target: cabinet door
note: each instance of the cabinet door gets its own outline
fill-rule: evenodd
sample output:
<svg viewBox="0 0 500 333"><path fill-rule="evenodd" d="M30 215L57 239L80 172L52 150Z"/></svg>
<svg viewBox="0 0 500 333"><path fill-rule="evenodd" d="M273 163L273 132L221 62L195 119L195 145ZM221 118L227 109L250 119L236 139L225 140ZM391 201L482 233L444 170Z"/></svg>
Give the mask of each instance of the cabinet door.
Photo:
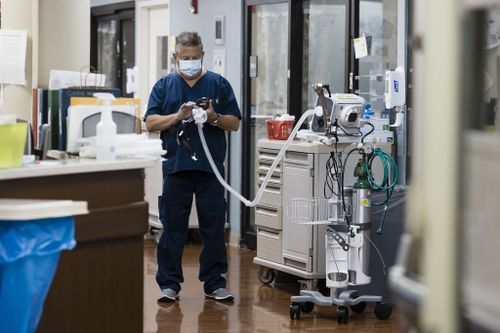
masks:
<svg viewBox="0 0 500 333"><path fill-rule="evenodd" d="M293 223L289 217L288 209L290 200L296 198L311 198L313 195L313 178L310 166L285 163L283 171L283 200L285 212L283 220L283 253L284 263L290 266L308 271L312 271L311 254L312 250L313 226L309 225L304 225Z"/></svg>

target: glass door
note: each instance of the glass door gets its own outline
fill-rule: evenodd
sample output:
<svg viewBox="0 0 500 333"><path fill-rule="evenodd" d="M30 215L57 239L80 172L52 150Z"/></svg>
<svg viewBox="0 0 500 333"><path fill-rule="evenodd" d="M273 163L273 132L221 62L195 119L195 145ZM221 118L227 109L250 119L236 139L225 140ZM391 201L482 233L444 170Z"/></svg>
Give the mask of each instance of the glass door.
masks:
<svg viewBox="0 0 500 333"><path fill-rule="evenodd" d="M359 75L355 78L359 80L358 87L360 89L355 92L364 98L370 104L377 115L384 112L385 75L385 71L389 69L394 70L398 65L398 0L361 0L359 4L359 33L367 38L367 42L369 51L366 57L359 59Z"/></svg>
<svg viewBox="0 0 500 333"><path fill-rule="evenodd" d="M122 90L122 96L132 97L132 94L126 94L126 70L135 66L135 15L134 2L126 2L121 4L93 7L91 11L91 66L97 71L106 75L106 86L114 88L118 88Z"/></svg>
<svg viewBox="0 0 500 333"><path fill-rule="evenodd" d="M98 20L97 27L97 70L106 75L106 85L113 87L119 86L117 81L118 53L118 47L117 47L119 35L118 30L118 20L115 18L102 18Z"/></svg>
<svg viewBox="0 0 500 333"><path fill-rule="evenodd" d="M363 97L370 105L376 117L389 118L392 124L395 120L394 110L385 108L384 98L385 90L385 70L393 70L400 65L406 70L407 96L411 96L411 77L408 68L412 68L407 55L408 44L406 40L408 34L407 30L409 25L407 15L407 7L409 2L404 3L398 0L359 0L359 36L365 35L368 46L368 56L358 60L358 71L356 75L355 93ZM406 121L399 127L392 130L394 134L394 147L393 151L399 168L399 183L405 185L410 175L409 158L411 151L408 144L412 113L411 102L408 97L404 111Z"/></svg>
<svg viewBox="0 0 500 333"><path fill-rule="evenodd" d="M267 137L266 120L288 112L289 41L289 2L280 2L267 4L249 5L247 9L249 26L247 32L249 75L247 86L248 101L243 115L246 119L245 138L248 142L243 164L248 166L244 173L247 183L247 195L253 199L257 190L256 182L257 168L257 140ZM246 217L244 225L245 233L244 237L247 246L254 247L255 241L255 210L245 208Z"/></svg>
<svg viewBox="0 0 500 333"><path fill-rule="evenodd" d="M316 83L329 84L331 93L342 93L347 92L347 82L346 77L347 67L348 23L348 11L347 0L308 0L303 2L303 56L302 105L301 112L303 112L314 107L317 95L312 89L312 85Z"/></svg>

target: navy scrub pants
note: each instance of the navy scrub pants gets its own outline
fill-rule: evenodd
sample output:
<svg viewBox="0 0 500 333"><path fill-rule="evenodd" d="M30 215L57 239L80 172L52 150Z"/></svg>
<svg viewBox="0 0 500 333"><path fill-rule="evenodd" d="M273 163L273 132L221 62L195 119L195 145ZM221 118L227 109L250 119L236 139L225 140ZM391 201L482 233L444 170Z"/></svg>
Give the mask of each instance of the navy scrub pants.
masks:
<svg viewBox="0 0 500 333"><path fill-rule="evenodd" d="M160 219L163 225L164 229L159 241L157 250L158 270L156 277L157 282L162 290L167 287L179 293L183 280L182 259L183 251L188 231L188 223L192 205L193 194L195 195L199 226L202 242L202 247L199 259L200 265L199 280L204 282L204 293L210 293L217 289L226 287L226 279L221 275L227 272L227 260L224 231L225 217L225 208L224 190L214 174L201 171L184 171L169 175L164 175L163 186L163 193L159 200Z"/></svg>

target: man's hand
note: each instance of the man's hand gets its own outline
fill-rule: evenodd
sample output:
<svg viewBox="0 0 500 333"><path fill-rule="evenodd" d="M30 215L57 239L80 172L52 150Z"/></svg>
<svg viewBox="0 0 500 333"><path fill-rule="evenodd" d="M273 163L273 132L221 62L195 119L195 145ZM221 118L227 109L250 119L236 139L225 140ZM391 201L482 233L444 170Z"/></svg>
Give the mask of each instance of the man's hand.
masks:
<svg viewBox="0 0 500 333"><path fill-rule="evenodd" d="M207 113L207 117L208 117L207 121L208 123L212 123L217 120L217 116L213 108L212 101L210 101L209 104L209 106L206 111Z"/></svg>
<svg viewBox="0 0 500 333"><path fill-rule="evenodd" d="M182 104L179 110L176 115L177 120L182 121L182 120L186 120L192 118L192 110L195 105L195 103L193 102L187 102L183 104Z"/></svg>

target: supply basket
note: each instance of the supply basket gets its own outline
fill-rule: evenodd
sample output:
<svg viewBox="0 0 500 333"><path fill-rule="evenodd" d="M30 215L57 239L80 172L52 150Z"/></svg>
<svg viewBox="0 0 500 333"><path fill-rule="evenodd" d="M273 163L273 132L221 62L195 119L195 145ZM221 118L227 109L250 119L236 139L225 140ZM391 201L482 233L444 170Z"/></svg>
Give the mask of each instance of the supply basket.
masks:
<svg viewBox="0 0 500 333"><path fill-rule="evenodd" d="M293 129L294 124L294 120L285 120L270 119L266 120L268 132L268 138L270 139L283 140L287 140Z"/></svg>
<svg viewBox="0 0 500 333"><path fill-rule="evenodd" d="M342 207L342 202L334 198L330 199L314 198L294 198L289 201L287 207L288 218L294 223L301 224L311 224L309 225L320 224L345 223L345 213ZM346 202L346 210L348 214L350 214L351 206Z"/></svg>

